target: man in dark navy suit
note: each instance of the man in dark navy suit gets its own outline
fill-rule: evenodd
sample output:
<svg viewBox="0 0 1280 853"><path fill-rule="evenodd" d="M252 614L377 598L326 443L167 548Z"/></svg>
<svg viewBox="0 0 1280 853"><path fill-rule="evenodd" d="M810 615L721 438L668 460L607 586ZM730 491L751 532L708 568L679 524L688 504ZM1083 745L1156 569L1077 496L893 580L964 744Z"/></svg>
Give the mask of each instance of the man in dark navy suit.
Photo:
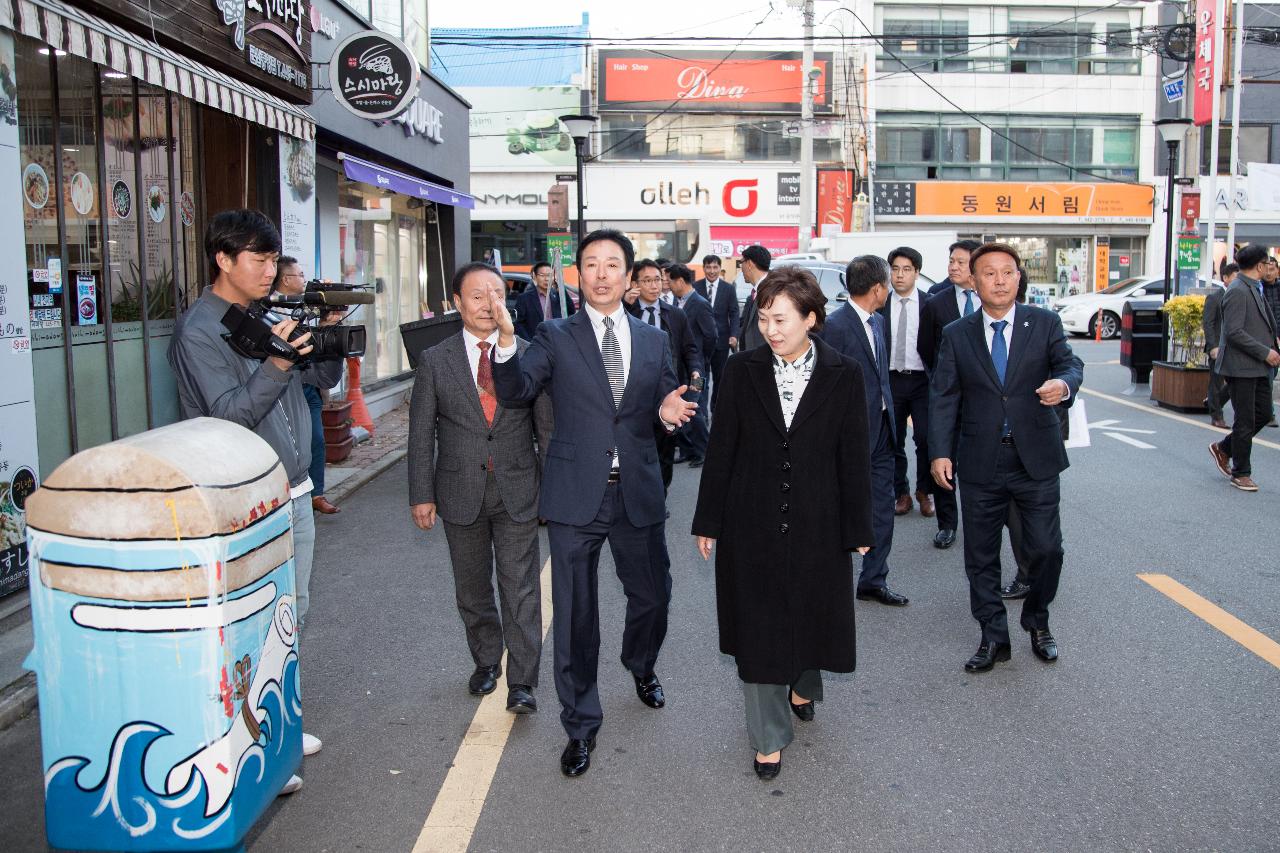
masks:
<svg viewBox="0 0 1280 853"><path fill-rule="evenodd" d="M945 289L936 286L930 290L930 296L922 315L918 341L918 350L927 371L934 371L945 327L960 318L981 311L981 301L974 287L974 280L968 264L972 253L980 244L970 240L952 243L948 266L949 276L943 283L950 283ZM938 531L934 539L935 548L948 549L954 544L959 521L959 514L954 492L939 488L934 485L934 494Z"/></svg>
<svg viewBox="0 0 1280 853"><path fill-rule="evenodd" d="M693 339L697 343L704 367L710 364L716 350L718 333L713 311L708 301L694 289L692 271L684 264L674 264L668 267L667 271L675 306L685 313ZM684 449L689 467L694 468L700 467L703 463L709 440L706 403L708 390L704 381L703 390L695 398L699 405L699 409L694 418L686 428L677 433L677 445Z"/></svg>
<svg viewBox="0 0 1280 853"><path fill-rule="evenodd" d="M856 594L859 599L877 601L888 606L906 606L909 599L890 590L887 584L888 559L892 546L894 518L894 471L895 421L889 375L889 359L882 330L883 318L879 310L885 304L889 291L889 267L882 257L867 255L853 259L846 267L846 286L849 302L828 317L820 334L824 341L842 354L853 358L862 368L867 399L872 483L871 506L875 544L864 557Z"/></svg>
<svg viewBox="0 0 1280 853"><path fill-rule="evenodd" d="M527 340L532 340L539 325L547 319L554 319L573 314L575 310L572 299L566 296L567 312L562 311L559 287L555 286L552 264L543 261L534 264L531 271L534 287L528 288L517 297L515 325L517 335Z"/></svg>
<svg viewBox="0 0 1280 853"><path fill-rule="evenodd" d="M911 247L900 247L889 253L890 281L893 291L880 311L883 321L886 349L889 354L889 372L895 418L894 477L895 515L906 515L913 507L908 477L908 460L906 452L907 420L911 420L916 459L915 498L924 517L934 516L933 485L927 448L928 418L928 377L918 346L927 294L915 285L923 262L921 254Z"/></svg>
<svg viewBox="0 0 1280 853"><path fill-rule="evenodd" d="M739 327L739 306L734 283L721 278L722 260L717 254L706 254L702 260L705 278L693 281L693 287L711 305L717 330L715 347L707 359L712 380L711 399L713 407L718 393L716 386L730 351L737 348L738 340L737 335Z"/></svg>
<svg viewBox="0 0 1280 853"><path fill-rule="evenodd" d="M1051 311L1015 303L1019 285L1021 260L1013 246L989 242L973 253L970 261L983 308L946 327L932 378L929 445L934 479L943 490L952 491L958 476L963 513L965 566L970 585L971 611L983 630L978 651L964 664L967 672L982 672L1011 657L1006 609L1000 595L1000 548L1011 501L1020 515L1030 590L1023 604L1020 625L1029 632L1034 653L1044 661L1056 660L1059 648L1049 628L1049 605L1055 597L1063 562L1059 474L1069 466L1056 407L1065 400L1070 406L1083 380L1083 362L1071 351L1059 317Z"/></svg>
<svg viewBox="0 0 1280 853"><path fill-rule="evenodd" d="M498 399L505 405L532 401L544 388L550 394L555 424L545 459L538 514L548 521L554 625L554 677L569 741L561 757L561 771L572 778L586 772L603 715L596 682L599 645L597 573L600 549L607 539L628 603L622 643L622 662L633 675L638 696L648 707L662 708L665 695L653 669L666 632L671 583L664 528L665 504L653 428L659 421L671 432L691 419L697 405L681 399L688 387L679 385L672 367L667 335L627 314L621 303L635 255L631 241L619 231L604 228L587 234L578 248L577 260L584 306L574 317L544 322L523 354L517 352L513 323L499 291L490 295L499 333L492 372Z"/></svg>

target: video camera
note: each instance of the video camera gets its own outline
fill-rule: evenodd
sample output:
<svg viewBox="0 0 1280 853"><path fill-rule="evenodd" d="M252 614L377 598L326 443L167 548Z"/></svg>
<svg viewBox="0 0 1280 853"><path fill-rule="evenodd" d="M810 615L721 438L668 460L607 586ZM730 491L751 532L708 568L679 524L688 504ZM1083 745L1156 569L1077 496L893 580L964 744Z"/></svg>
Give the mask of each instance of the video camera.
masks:
<svg viewBox="0 0 1280 853"><path fill-rule="evenodd" d="M374 303L374 295L356 285L310 280L302 294L290 295L274 292L265 299L251 304L246 308L232 304L222 318L222 323L229 331L224 337L235 351L245 357L262 361L272 357L281 357L299 364L363 356L366 348L366 333L363 325L320 325L320 320L328 314L346 312L350 306ZM287 342L272 333L272 326L287 318L299 321ZM300 355L290 343L311 332L312 351L305 356Z"/></svg>

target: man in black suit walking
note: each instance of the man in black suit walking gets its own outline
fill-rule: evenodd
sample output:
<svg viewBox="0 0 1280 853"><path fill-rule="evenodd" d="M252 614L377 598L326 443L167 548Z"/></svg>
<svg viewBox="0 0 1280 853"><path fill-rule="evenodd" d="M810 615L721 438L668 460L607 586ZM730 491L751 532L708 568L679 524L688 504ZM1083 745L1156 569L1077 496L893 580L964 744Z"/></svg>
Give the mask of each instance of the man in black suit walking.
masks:
<svg viewBox="0 0 1280 853"><path fill-rule="evenodd" d="M1049 629L1048 607L1055 596L1063 562L1059 475L1069 464L1055 407L1065 400L1073 401L1083 380L1083 362L1071 351L1058 315L1029 305L1015 305L1021 260L1013 246L990 242L973 253L970 262L982 299L982 309L946 327L932 378L929 445L934 479L941 489L951 491L960 477L964 519L964 552L973 615L983 629L979 650L964 664L967 672L982 672L1011 657L1007 616L1000 594L1000 550L1010 502L1016 505L1021 520L1030 589L1022 607L1021 625L1030 635L1033 652L1044 661L1056 660L1059 648Z"/></svg>
<svg viewBox="0 0 1280 853"><path fill-rule="evenodd" d="M675 307L685 313L693 339L697 343L704 367L711 363L717 344L717 327L711 304L694 289L691 269L682 264L673 264L667 268L667 272ZM707 397L706 384L696 398L699 408L691 422L676 434L677 445L685 451L689 467L696 468L703 464L709 438L705 401Z"/></svg>
<svg viewBox="0 0 1280 853"><path fill-rule="evenodd" d="M1232 432L1221 440L1210 445L1209 449L1220 471L1229 478L1232 485L1243 491L1256 492L1258 487L1251 477L1251 441L1271 419L1273 413L1271 373L1280 363L1280 340L1277 336L1277 321L1265 299L1261 274L1269 262L1266 249L1259 244L1248 244L1235 253L1240 272L1222 296L1218 371L1227 381L1234 414Z"/></svg>
<svg viewBox="0 0 1280 853"><path fill-rule="evenodd" d="M555 286L552 264L542 261L533 265L531 272L534 286L527 289L517 296L515 321L517 335L528 341L532 340L539 325L549 319L556 319L574 314L575 310L572 299L567 297L566 311L562 311L559 288Z"/></svg>
<svg viewBox="0 0 1280 853"><path fill-rule="evenodd" d="M871 512L875 544L864 557L856 591L857 599L878 601L885 605L901 607L909 603L908 598L890 590L887 584L888 559L892 546L894 519L893 475L894 471L895 421L888 365L889 359L882 329L883 317L878 311L885 304L889 291L889 268L882 257L867 255L853 259L846 267L846 285L849 295L849 302L828 317L820 333L823 340L838 352L853 359L861 366L866 392L871 475Z"/></svg>
<svg viewBox="0 0 1280 853"><path fill-rule="evenodd" d="M921 327L918 340L918 351L928 371L932 374L935 370L944 327L961 318L979 312L982 306L969 265L971 253L980 247L975 241L960 241L952 245L948 267L949 275L945 281L954 283L943 289L932 288L921 318ZM933 485L938 531L934 539L935 548L948 549L954 544L959 520L956 499L953 492Z"/></svg>
<svg viewBox="0 0 1280 853"><path fill-rule="evenodd" d="M918 346L927 296L915 285L923 262L920 253L909 247L900 247L889 253L890 279L893 292L880 310L889 358L889 375L895 418L894 473L895 515L906 515L913 507L907 472L906 436L907 420L911 419L916 458L915 497L923 517L934 517L933 483L929 470L929 458L927 444L929 382Z"/></svg>
<svg viewBox="0 0 1280 853"><path fill-rule="evenodd" d="M722 260L717 254L706 254L702 261L705 278L693 281L693 288L711 305L717 333L714 349L711 353L704 352L704 359L707 363L711 378L711 399L713 407L718 394L717 384L730 351L737 348L739 325L739 308L735 285L721 278Z"/></svg>
<svg viewBox="0 0 1280 853"><path fill-rule="evenodd" d="M771 253L762 245L751 245L743 250L740 269L745 280L752 288L751 294L743 307L740 329L738 337L742 351L748 351L762 345L765 341L759 329L755 295L760 284L767 275L771 264Z"/></svg>

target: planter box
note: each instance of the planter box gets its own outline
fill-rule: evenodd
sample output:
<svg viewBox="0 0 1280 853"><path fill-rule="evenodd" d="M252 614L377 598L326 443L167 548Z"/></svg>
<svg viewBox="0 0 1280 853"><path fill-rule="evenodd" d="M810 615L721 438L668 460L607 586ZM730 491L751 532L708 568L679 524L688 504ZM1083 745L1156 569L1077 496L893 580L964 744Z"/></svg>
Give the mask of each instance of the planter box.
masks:
<svg viewBox="0 0 1280 853"><path fill-rule="evenodd" d="M324 434L324 440L326 444L336 444L346 440L351 437L351 427L347 423L341 426L333 427L324 426L323 430Z"/></svg>
<svg viewBox="0 0 1280 853"><path fill-rule="evenodd" d="M330 443L326 442L325 449L326 464L334 464L342 462L350 455L354 440L350 435L345 440L337 443Z"/></svg>
<svg viewBox="0 0 1280 853"><path fill-rule="evenodd" d="M1209 388L1210 370L1206 367L1189 367L1183 364L1155 360L1153 367L1150 398L1163 407L1186 413L1204 413L1208 411L1204 403Z"/></svg>
<svg viewBox="0 0 1280 853"><path fill-rule="evenodd" d="M337 427L342 426L349 420L353 403L345 400L332 402L322 406L322 422L325 427Z"/></svg>

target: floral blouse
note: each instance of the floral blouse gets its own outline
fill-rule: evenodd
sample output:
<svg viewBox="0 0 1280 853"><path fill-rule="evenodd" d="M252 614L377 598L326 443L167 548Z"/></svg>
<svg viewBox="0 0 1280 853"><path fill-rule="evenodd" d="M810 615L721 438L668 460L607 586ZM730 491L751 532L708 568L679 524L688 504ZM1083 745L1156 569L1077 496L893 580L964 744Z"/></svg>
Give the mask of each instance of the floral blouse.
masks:
<svg viewBox="0 0 1280 853"><path fill-rule="evenodd" d="M811 343L806 353L792 363L788 363L775 353L773 357L774 373L785 427L789 429L800 401L812 375L815 359L815 348Z"/></svg>

